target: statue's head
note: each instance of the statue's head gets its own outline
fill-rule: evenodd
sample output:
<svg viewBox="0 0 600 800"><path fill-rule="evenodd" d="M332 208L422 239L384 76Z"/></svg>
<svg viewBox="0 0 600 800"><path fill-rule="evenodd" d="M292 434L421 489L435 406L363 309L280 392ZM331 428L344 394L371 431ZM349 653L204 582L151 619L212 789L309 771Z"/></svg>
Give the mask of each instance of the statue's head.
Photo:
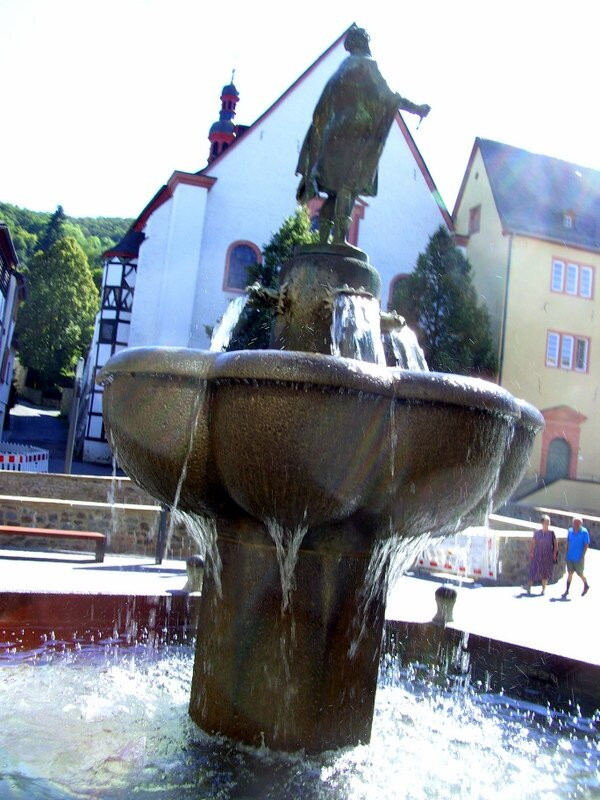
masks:
<svg viewBox="0 0 600 800"><path fill-rule="evenodd" d="M344 44L345 49L353 55L371 55L370 47L369 46L370 38L365 29L353 25L349 31L345 39Z"/></svg>

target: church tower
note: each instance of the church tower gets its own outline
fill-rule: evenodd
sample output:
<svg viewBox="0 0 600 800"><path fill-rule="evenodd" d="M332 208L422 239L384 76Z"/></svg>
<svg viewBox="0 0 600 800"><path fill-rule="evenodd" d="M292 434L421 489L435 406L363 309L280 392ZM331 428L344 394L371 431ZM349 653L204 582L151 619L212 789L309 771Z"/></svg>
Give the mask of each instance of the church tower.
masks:
<svg viewBox="0 0 600 800"><path fill-rule="evenodd" d="M234 73L232 77L231 83L223 87L221 97L221 101L222 105L218 120L211 127L209 133L210 149L208 161L209 164L223 152L234 140L238 132L238 127L232 122L235 116L237 103L239 99L239 94L233 82Z"/></svg>

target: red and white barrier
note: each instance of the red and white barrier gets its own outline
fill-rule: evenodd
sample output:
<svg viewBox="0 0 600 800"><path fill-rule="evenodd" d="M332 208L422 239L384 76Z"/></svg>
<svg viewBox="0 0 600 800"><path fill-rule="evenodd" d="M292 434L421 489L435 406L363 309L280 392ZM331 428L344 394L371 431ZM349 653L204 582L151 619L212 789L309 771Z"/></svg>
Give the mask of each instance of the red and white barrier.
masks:
<svg viewBox="0 0 600 800"><path fill-rule="evenodd" d="M493 531L485 528L471 528L453 536L439 540L431 545L417 558L416 566L421 569L434 572L438 572L479 580L496 580L498 573L498 562L496 542L496 538Z"/></svg>
<svg viewBox="0 0 600 800"><path fill-rule="evenodd" d="M49 458L49 452L50 451L32 446L0 442L0 470L8 470L30 472L48 472Z"/></svg>

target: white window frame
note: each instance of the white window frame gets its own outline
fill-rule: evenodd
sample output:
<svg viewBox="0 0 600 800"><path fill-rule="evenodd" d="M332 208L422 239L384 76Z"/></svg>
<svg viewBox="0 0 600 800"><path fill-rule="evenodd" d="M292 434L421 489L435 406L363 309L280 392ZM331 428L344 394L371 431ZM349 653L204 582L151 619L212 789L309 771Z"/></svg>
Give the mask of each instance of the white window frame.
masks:
<svg viewBox="0 0 600 800"><path fill-rule="evenodd" d="M553 367L558 367L558 362L560 350L560 334L549 330L547 336L546 359L546 366Z"/></svg>
<svg viewBox="0 0 600 800"><path fill-rule="evenodd" d="M584 298L591 299L593 295L593 286L594 272L593 268L588 266L582 265L580 268L580 274L579 295ZM584 292L583 287L584 280L583 278L584 274L589 276L589 291L586 293Z"/></svg>
<svg viewBox="0 0 600 800"><path fill-rule="evenodd" d="M587 264L583 264L558 258L552 258L550 288L552 292L566 294L572 297L579 297L585 299L593 299L595 286L595 267Z"/></svg>
<svg viewBox="0 0 600 800"><path fill-rule="evenodd" d="M563 334L561 338L560 357L560 367L563 369L572 369L573 363L574 341L574 337L569 334Z"/></svg>
<svg viewBox="0 0 600 800"><path fill-rule="evenodd" d="M588 373L589 364L590 338L568 333L560 333L556 331L548 331L547 336L545 365L549 367L582 373ZM583 358L581 363L578 362L579 349L583 347Z"/></svg>
<svg viewBox="0 0 600 800"><path fill-rule="evenodd" d="M575 341L574 354L574 360L573 358L575 372L576 371L583 373L588 371L589 349L589 339L585 337L576 337ZM584 362L583 366L578 366L577 360L578 350L580 344L584 344Z"/></svg>
<svg viewBox="0 0 600 800"><path fill-rule="evenodd" d="M554 258L552 266L552 274L551 285L552 291L562 293L564 289L565 266L564 262Z"/></svg>
<svg viewBox="0 0 600 800"><path fill-rule="evenodd" d="M572 296L576 296L578 294L579 274L579 266L572 262L568 262L566 266L565 277L565 293Z"/></svg>

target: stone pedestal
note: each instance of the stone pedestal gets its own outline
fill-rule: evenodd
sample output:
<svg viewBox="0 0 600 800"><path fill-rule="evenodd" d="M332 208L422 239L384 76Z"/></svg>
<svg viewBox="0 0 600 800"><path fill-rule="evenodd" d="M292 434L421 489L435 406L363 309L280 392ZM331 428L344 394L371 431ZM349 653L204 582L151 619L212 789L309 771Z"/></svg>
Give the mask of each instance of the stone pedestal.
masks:
<svg viewBox="0 0 600 800"><path fill-rule="evenodd" d="M277 349L328 354L332 353L331 331L333 298L336 292L345 287L354 292L364 292L378 299L380 295L381 283L378 273L369 262L366 254L357 248L345 245L311 245L298 247L294 256L282 268L280 278L282 289L280 305L272 330L271 347Z"/></svg>
<svg viewBox="0 0 600 800"><path fill-rule="evenodd" d="M276 548L260 523L247 519L241 524L219 524L218 546L222 562L222 598L218 597L214 578L206 574L200 614L190 709L191 717L208 733L221 733L245 743L292 751L302 748L314 752L368 742L370 738L384 617L384 600L380 591L364 609L363 585L369 561L368 553L353 550L357 532L349 531L348 546L342 553L331 546L344 531L339 528L315 538L329 543L315 550L310 530L304 538L294 573L294 586L285 609Z"/></svg>

